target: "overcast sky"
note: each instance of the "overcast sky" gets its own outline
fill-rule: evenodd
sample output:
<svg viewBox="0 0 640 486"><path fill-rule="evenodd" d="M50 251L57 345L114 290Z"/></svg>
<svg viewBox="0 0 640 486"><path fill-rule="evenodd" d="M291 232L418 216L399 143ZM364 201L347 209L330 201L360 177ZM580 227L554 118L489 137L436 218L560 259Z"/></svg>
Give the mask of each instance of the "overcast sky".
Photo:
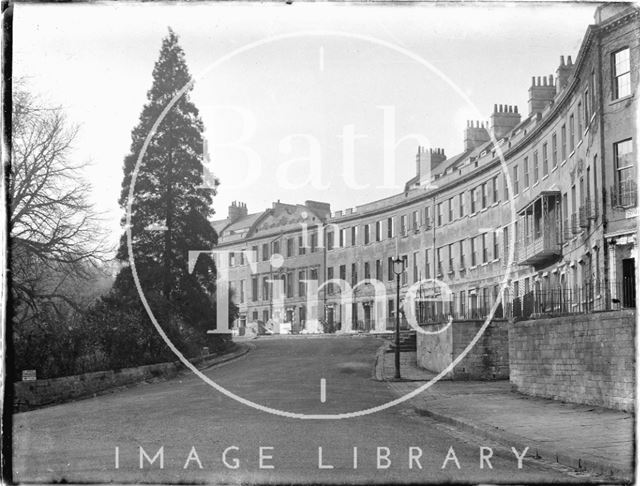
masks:
<svg viewBox="0 0 640 486"><path fill-rule="evenodd" d="M433 147L443 147L448 157L462 151L462 133L467 119L477 119L475 108L487 120L494 104L516 104L526 116L528 88L532 77L554 73L561 55L575 57L588 24L592 23L596 4L566 4L539 6L481 6L419 5L395 6L316 4L146 4L16 4L14 14L14 75L27 81L28 88L50 102L64 107L71 122L81 125L72 157L93 162L87 173L98 209L106 212L116 240L121 212L117 204L122 175L122 162L129 149L131 129L135 126L152 80L152 68L169 25L178 35L196 83L192 98L202 113L211 156L211 169L223 182L215 199L216 218L226 217L228 204L234 200L246 202L251 213L262 210L276 200L297 204L312 199L330 202L333 211L395 194L415 172L416 138L401 142L394 152L396 189L383 182L384 116L395 112L395 140L417 133ZM354 146L355 181L346 182L343 131L351 124L358 136ZM318 161L315 184L308 184L310 150ZM259 158L259 170L249 170L248 152ZM215 61L251 43L256 44L219 63ZM245 134L246 140L239 147L232 144ZM273 36L302 33L277 39Z"/></svg>

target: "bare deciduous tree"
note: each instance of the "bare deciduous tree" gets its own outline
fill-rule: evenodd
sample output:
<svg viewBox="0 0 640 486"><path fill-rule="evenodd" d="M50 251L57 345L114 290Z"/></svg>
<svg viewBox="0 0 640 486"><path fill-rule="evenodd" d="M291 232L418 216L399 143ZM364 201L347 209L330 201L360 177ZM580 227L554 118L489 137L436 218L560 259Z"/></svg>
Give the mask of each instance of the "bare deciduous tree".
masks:
<svg viewBox="0 0 640 486"><path fill-rule="evenodd" d="M82 178L83 164L75 164L68 160L77 129L68 125L61 108L43 106L24 89L18 88L14 93L12 127L12 163L9 184L9 203L8 220L11 254L11 271L12 287L16 301L16 321L21 322L34 318L44 306L56 308L61 302L75 306L74 296L63 291L73 280L89 276L92 269L105 254L104 232L100 230L100 220L88 199L90 187Z"/></svg>

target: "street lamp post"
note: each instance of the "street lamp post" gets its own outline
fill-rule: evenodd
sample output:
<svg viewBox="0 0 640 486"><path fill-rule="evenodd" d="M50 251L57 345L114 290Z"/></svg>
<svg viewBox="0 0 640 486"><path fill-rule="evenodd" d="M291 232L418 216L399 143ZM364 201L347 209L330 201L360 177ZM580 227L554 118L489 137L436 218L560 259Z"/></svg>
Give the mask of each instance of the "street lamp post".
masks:
<svg viewBox="0 0 640 486"><path fill-rule="evenodd" d="M400 371L400 311L400 277L404 270L404 262L398 255L393 261L393 268L396 275L396 315L395 338L395 373L394 378L399 380L401 378Z"/></svg>

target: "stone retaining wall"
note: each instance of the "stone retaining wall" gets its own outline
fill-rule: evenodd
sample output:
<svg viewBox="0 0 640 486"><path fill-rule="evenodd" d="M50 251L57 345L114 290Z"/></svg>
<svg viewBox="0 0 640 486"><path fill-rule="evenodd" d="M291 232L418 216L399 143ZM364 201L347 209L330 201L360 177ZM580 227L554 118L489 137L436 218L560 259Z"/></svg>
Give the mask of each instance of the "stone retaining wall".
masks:
<svg viewBox="0 0 640 486"><path fill-rule="evenodd" d="M19 412L53 404L91 396L108 389L131 384L157 377L170 378L178 373L179 367L176 363L171 362L124 369L103 371L50 379L31 381L23 381L14 383L14 411Z"/></svg>
<svg viewBox="0 0 640 486"><path fill-rule="evenodd" d="M57 378L15 382L13 386L14 398L14 412L20 412L58 403L89 397L109 389L132 384L155 378L169 379L176 376L184 367L179 361L175 361L122 369L101 371ZM219 356L219 354L213 354L192 359L189 361L197 366L205 364Z"/></svg>
<svg viewBox="0 0 640 486"><path fill-rule="evenodd" d="M635 384L634 380L635 366L635 310L607 312L524 321L512 323L509 328L509 348L511 381L519 392L536 396L629 411L633 410Z"/></svg>
<svg viewBox="0 0 640 486"><path fill-rule="evenodd" d="M502 319L491 323L480 337L478 341L456 367L445 376L449 379L460 380L484 380L509 379L509 364L508 323ZM456 357L460 355L469 344L484 324L484 320L466 320L462 321L454 321L449 328L440 333L427 335L417 332L417 359L418 365L430 371L438 373L446 369ZM421 327L426 330L433 331L441 329L443 325L427 325Z"/></svg>

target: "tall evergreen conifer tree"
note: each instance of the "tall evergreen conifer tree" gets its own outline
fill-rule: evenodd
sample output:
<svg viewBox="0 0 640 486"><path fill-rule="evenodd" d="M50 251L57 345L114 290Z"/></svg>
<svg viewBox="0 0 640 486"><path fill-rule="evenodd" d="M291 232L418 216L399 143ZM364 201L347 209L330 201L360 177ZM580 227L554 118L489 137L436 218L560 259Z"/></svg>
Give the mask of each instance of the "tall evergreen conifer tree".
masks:
<svg viewBox="0 0 640 486"><path fill-rule="evenodd" d="M215 289L215 268L213 260L207 255L201 255L193 273L188 272L188 251L193 250L209 250L217 243L217 236L208 219L213 214L212 200L215 190L204 189L203 146L203 123L195 106L189 99L190 87L168 112L152 137L139 166L131 208L132 245L137 273L146 296L161 324L175 338L184 340L184 334L196 334L204 340L206 330L215 327L215 303L212 293ZM132 174L144 142L164 108L191 79L182 49L174 32L170 30L163 40L160 54L153 71L153 82L137 126L133 129L131 149L124 161L124 175L119 203L126 212L129 201L129 193ZM125 232L121 238L117 257L124 265L115 282L112 297L122 303L142 307L133 281ZM236 316L232 305L231 320Z"/></svg>

